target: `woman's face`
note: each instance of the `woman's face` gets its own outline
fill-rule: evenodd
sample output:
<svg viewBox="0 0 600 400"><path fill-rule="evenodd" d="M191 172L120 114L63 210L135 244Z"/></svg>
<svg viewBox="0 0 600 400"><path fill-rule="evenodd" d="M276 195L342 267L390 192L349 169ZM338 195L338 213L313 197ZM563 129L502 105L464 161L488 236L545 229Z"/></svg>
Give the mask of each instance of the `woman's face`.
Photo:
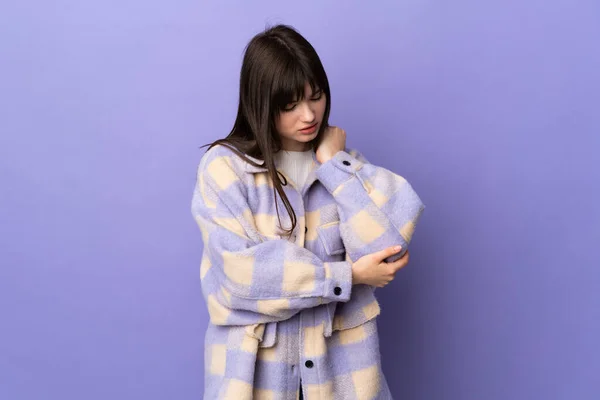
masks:
<svg viewBox="0 0 600 400"><path fill-rule="evenodd" d="M293 151L302 151L310 149L310 141L316 138L320 129L326 106L326 95L321 89L316 88L314 93L309 84L306 82L304 97L302 100L288 104L275 120L276 129L281 138L282 146L284 150Z"/></svg>

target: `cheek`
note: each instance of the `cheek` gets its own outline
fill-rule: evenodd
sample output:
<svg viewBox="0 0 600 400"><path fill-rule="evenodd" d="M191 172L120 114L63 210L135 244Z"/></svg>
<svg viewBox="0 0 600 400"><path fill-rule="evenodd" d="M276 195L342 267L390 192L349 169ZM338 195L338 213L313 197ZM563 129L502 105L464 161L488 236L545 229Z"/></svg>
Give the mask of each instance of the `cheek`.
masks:
<svg viewBox="0 0 600 400"><path fill-rule="evenodd" d="M293 113L289 112L287 113L282 113L276 120L276 128L279 134L286 136L293 127L294 123L294 120Z"/></svg>
<svg viewBox="0 0 600 400"><path fill-rule="evenodd" d="M322 120L326 106L326 100L324 95L323 98L318 102L317 107L317 113L319 116L319 120Z"/></svg>

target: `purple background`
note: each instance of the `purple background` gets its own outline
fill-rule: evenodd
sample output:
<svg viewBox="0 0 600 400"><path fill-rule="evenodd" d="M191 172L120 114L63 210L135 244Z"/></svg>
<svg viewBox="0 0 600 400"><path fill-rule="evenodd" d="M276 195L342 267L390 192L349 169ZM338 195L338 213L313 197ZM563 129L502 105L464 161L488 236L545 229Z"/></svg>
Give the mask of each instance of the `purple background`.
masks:
<svg viewBox="0 0 600 400"><path fill-rule="evenodd" d="M201 399L203 379L203 337L207 317L198 282L202 239L189 211L196 166L203 152L196 147L228 134L236 112L238 76L244 45L268 23L286 22L295 26L315 45L329 74L333 95L332 122L348 130L349 145L360 148L371 161L406 176L428 206L413 241L411 262L379 296L383 309L380 324L385 371L396 398L431 400L600 399L600 210L600 4L597 0L337 2L223 1L64 1L4 1L0 7L0 390L1 399Z"/></svg>

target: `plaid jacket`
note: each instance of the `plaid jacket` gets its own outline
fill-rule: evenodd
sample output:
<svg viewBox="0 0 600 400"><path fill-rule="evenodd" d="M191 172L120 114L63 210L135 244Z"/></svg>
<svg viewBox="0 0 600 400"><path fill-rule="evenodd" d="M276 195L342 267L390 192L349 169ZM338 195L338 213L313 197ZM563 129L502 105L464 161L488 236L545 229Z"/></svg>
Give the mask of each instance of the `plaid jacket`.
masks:
<svg viewBox="0 0 600 400"><path fill-rule="evenodd" d="M216 146L206 152L200 160L192 203L192 213L201 230L204 247L200 270L201 286L210 317L205 339L205 399L247 400L252 399L298 399L300 378L306 400L331 399L392 399L381 367L376 317L381 312L372 286L352 283L351 263L363 256L396 244L403 245L403 252L386 261L397 259L407 248L424 205L406 180L386 169L372 165L356 150L339 151L330 161L320 164L313 153L312 169L303 187L297 187L289 178L284 190L297 216L297 224L291 237L284 236L277 219L276 201L283 227L290 228L291 220L280 198L274 199L272 183L265 168L252 166L225 146Z"/></svg>

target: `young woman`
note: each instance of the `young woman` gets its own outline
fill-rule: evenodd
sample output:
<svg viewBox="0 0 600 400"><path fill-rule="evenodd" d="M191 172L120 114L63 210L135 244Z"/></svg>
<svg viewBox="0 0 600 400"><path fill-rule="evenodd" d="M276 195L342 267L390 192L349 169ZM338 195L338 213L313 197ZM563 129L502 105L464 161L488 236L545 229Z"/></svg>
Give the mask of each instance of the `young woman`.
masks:
<svg viewBox="0 0 600 400"><path fill-rule="evenodd" d="M210 317L205 339L205 399L388 399L392 398L381 368L376 316L381 312L373 291L390 283L397 271L408 263L407 247L424 206L408 182L398 175L369 163L358 151L345 148L345 131L328 125L331 97L327 76L314 48L291 27L278 25L254 37L247 46L241 71L239 106L233 129L227 137L212 143L200 161L192 205L192 212L202 232L204 249L200 272L203 293Z"/></svg>

